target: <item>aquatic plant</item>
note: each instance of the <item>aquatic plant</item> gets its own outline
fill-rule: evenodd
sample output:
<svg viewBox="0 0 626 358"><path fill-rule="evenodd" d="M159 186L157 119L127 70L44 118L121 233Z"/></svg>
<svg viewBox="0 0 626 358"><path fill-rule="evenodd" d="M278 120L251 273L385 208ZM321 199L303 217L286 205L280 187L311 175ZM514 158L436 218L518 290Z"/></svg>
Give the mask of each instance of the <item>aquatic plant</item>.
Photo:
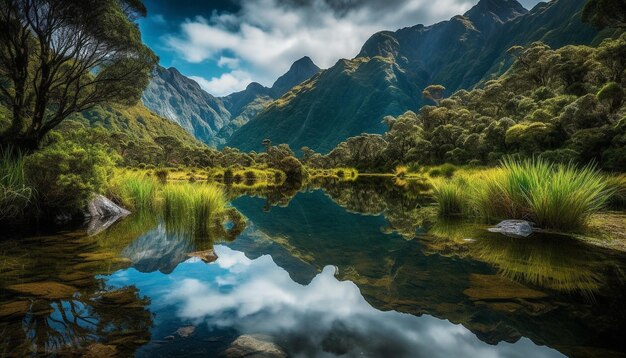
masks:
<svg viewBox="0 0 626 358"><path fill-rule="evenodd" d="M439 215L445 217L462 215L465 211L467 202L467 190L465 182L457 180L436 179L432 181L433 190L432 190L434 198L438 205L439 209Z"/></svg>
<svg viewBox="0 0 626 358"><path fill-rule="evenodd" d="M190 234L193 236L208 236L217 214L221 213L225 209L227 201L223 190L215 184L209 184L169 183L163 187L162 191L163 203L163 213L166 225L168 231L178 234Z"/></svg>

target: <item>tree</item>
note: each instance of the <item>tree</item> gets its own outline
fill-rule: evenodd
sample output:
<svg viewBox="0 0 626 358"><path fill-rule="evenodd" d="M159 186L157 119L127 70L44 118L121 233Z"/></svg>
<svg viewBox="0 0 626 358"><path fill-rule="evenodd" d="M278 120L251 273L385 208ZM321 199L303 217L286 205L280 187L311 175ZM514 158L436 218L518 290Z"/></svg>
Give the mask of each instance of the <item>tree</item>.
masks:
<svg viewBox="0 0 626 358"><path fill-rule="evenodd" d="M423 97L431 100L437 104L439 106L439 102L443 99L444 93L446 89L444 86L440 85L430 85L423 90Z"/></svg>
<svg viewBox="0 0 626 358"><path fill-rule="evenodd" d="M618 84L614 82L610 82L603 86L597 94L597 98L601 101L607 103L612 113L618 110L622 104L624 100L624 91L622 87Z"/></svg>
<svg viewBox="0 0 626 358"><path fill-rule="evenodd" d="M626 0L589 0L585 6L582 13L582 20L591 24L595 27L601 29L609 27L611 28L626 29Z"/></svg>
<svg viewBox="0 0 626 358"><path fill-rule="evenodd" d="M136 19L146 14L146 10L141 0L0 0L0 101L8 106L12 114L10 126L0 134L0 145L5 146L12 145L27 151L36 149L45 135L73 113L80 112L102 103L115 103L129 105L136 103L139 99L157 59L151 50L142 43Z"/></svg>

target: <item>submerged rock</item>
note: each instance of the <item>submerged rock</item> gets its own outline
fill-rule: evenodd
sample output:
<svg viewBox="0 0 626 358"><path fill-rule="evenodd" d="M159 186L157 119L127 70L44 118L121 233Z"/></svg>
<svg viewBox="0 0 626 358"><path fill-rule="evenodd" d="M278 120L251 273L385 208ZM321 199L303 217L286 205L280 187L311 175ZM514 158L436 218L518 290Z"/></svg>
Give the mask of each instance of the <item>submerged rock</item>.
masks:
<svg viewBox="0 0 626 358"><path fill-rule="evenodd" d="M287 355L279 346L274 343L269 341L271 337L259 335L243 335L234 340L224 353L226 357L232 358L233 357L255 357L280 358L287 357Z"/></svg>
<svg viewBox="0 0 626 358"><path fill-rule="evenodd" d="M521 220L506 220L499 223L494 227L488 229L488 231L502 234L506 236L515 237L526 237L530 236L533 232L533 224L527 221Z"/></svg>

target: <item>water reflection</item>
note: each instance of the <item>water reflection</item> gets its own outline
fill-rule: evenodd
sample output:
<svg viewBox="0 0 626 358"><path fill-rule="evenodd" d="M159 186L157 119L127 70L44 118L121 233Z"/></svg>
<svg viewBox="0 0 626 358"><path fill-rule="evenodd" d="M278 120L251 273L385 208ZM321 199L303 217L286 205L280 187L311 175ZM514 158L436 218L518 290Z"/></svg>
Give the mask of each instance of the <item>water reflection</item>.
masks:
<svg viewBox="0 0 626 358"><path fill-rule="evenodd" d="M165 284L151 275L131 271L121 271L110 276L106 281L113 286L124 286L131 283L152 297L151 311L173 310L181 325L190 324L203 327L208 335L225 327L236 330L240 334L268 335L291 354L297 356L329 356L333 355L413 357L417 353L431 357L468 356L524 356L530 354L535 357L562 356L554 350L537 346L527 339L522 339L513 344L503 342L495 346L485 345L465 328L446 321L427 316L420 317L391 311L383 312L372 307L362 296L358 287L350 281L339 281L335 276L335 267L327 266L306 285L301 285L293 281L287 272L275 264L271 257L266 255L250 261L243 253L218 245L215 250L219 257L215 264L208 266L196 260L185 262L173 271ZM140 354L150 356L154 351L147 347ZM207 353L212 353L207 346Z"/></svg>
<svg viewBox="0 0 626 358"><path fill-rule="evenodd" d="M626 256L556 235L537 235L522 241L487 232L481 223L438 221L431 201L418 184L365 178L352 182L318 180L303 187L227 188L233 206L201 233L185 223L185 215L176 215L176 223L151 215L132 215L94 237L78 232L28 238L18 237L0 241L0 355L77 354L95 350L126 356L214 355L224 353L242 335L261 337L293 356L513 356L611 356L626 351L622 336L626 326L626 312L624 308Z"/></svg>

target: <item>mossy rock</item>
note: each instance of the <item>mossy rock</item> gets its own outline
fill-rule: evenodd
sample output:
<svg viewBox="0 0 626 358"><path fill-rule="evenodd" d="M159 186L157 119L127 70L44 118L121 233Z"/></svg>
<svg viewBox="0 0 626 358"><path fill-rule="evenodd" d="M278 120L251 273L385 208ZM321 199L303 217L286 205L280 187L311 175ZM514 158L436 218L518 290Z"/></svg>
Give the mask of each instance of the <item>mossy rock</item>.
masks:
<svg viewBox="0 0 626 358"><path fill-rule="evenodd" d="M462 292L472 300L491 300L514 299L520 298L527 299L546 298L547 294L527 287L514 281L509 280L498 275L492 275L470 274L470 287Z"/></svg>
<svg viewBox="0 0 626 358"><path fill-rule="evenodd" d="M7 289L24 294L36 296L49 299L59 299L72 297L77 290L75 287L52 281L47 281L45 282L37 282L11 285L6 287Z"/></svg>

